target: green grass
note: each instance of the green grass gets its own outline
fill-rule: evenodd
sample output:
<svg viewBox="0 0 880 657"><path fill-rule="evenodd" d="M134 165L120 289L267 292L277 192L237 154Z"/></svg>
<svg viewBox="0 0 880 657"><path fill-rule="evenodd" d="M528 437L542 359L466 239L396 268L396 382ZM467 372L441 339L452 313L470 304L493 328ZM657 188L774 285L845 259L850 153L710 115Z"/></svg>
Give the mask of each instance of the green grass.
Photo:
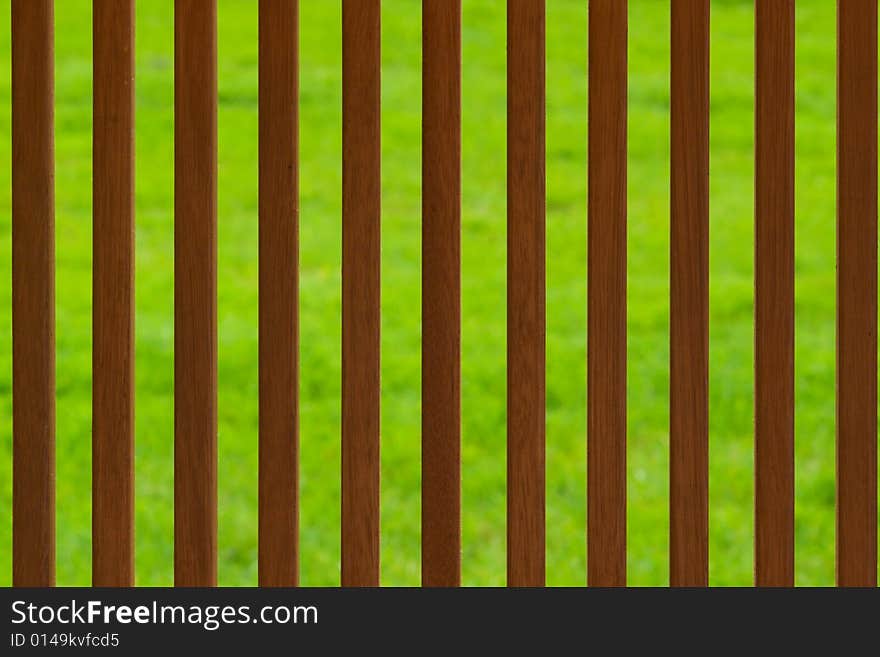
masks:
<svg viewBox="0 0 880 657"><path fill-rule="evenodd" d="M501 0L463 0L462 410L463 583L497 586L505 582L505 10ZM753 12L751 0L712 2L710 431L711 435L711 583L749 585L752 571L753 147ZM632 585L668 584L669 0L630 0L628 420L628 572ZM340 497L341 3L301 1L301 580L306 585L338 585ZM581 585L585 583L586 4L583 0L547 0L547 349L547 579L551 585ZM257 447L257 3L247 0L219 0L219 582L230 586L256 583ZM797 30L796 347L797 583L816 585L834 583L834 418L835 3L815 0L798 3ZM420 382L420 1L386 0L383 4L382 505L382 582L391 585L419 584ZM173 3L166 0L137 3L137 118L136 403L137 581L144 586L172 583L173 471ZM90 581L91 264L91 3L86 0L56 2L58 584L85 585ZM10 167L0 166L0 584L9 584L11 569L11 452ZM0 11L0 162L10 163L9 2Z"/></svg>

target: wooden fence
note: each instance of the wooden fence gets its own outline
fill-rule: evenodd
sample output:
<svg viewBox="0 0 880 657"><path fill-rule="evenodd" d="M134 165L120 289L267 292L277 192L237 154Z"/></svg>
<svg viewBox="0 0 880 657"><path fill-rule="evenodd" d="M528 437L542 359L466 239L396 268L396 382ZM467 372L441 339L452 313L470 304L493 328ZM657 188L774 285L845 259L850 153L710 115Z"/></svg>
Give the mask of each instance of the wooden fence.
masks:
<svg viewBox="0 0 880 657"><path fill-rule="evenodd" d="M177 0L175 7L175 410L174 568L176 585L214 586L217 569L217 67L216 0ZM14 399L13 580L17 586L51 586L55 581L53 0L12 0L13 395ZM134 584L133 379L134 0L94 0L93 584ZM837 580L840 585L877 585L877 0L838 0L837 435ZM298 9L296 0L259 0L259 584L296 585L298 580ZM794 585L794 0L756 0L755 281L755 584ZM627 1L589 1L588 293L588 584L601 587L626 584L626 247ZM708 462L709 0L671 0L671 142L670 575L674 587L708 584ZM423 0L423 201L422 576L425 586L460 584L460 190L461 0ZM507 575L510 586L541 586L545 580L545 0L508 0L508 301ZM380 0L343 0L342 584L371 587L379 584L380 164Z"/></svg>

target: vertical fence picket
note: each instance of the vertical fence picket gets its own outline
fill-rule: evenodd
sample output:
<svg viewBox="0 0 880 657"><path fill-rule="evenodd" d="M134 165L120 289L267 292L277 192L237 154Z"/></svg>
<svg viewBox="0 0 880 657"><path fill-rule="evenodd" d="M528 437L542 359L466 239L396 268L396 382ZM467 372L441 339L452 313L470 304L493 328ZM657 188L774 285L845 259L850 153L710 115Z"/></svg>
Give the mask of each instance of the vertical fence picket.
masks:
<svg viewBox="0 0 880 657"><path fill-rule="evenodd" d="M259 582L261 586L289 586L298 584L298 0L260 0L259 7L259 417Z"/></svg>
<svg viewBox="0 0 880 657"><path fill-rule="evenodd" d="M380 74L380 0L343 0L343 143L342 380L342 551L341 578L343 586L379 586L380 382Z"/></svg>
<svg viewBox="0 0 880 657"><path fill-rule="evenodd" d="M217 575L217 171L217 51L216 0L176 0L175 5L175 482L175 584L179 586L214 586Z"/></svg>
<svg viewBox="0 0 880 657"><path fill-rule="evenodd" d="M618 0L593 0L589 7L588 264L588 494L588 584L595 586L623 586L626 582L626 253L627 105L627 2Z"/></svg>
<svg viewBox="0 0 880 657"><path fill-rule="evenodd" d="M795 0L755 0L756 63L755 202L755 584L761 586L793 586L794 582L794 20Z"/></svg>
<svg viewBox="0 0 880 657"><path fill-rule="evenodd" d="M507 578L509 586L542 586L545 581L545 5L544 0L507 0L507 118L507 434Z"/></svg>
<svg viewBox="0 0 880 657"><path fill-rule="evenodd" d="M461 67L460 0L423 0L423 171L422 420L422 581L425 586L456 586L460 584L461 531L460 526L460 178L460 73Z"/></svg>
<svg viewBox="0 0 880 657"><path fill-rule="evenodd" d="M12 324L13 358L13 585L18 586L53 586L55 582L55 398L54 212L54 0L11 0L12 106Z"/></svg>
<svg viewBox="0 0 880 657"><path fill-rule="evenodd" d="M94 40L93 187L93 393L92 476L92 579L95 586L132 586L134 579L134 282L134 0L95 0L93 7Z"/></svg>
<svg viewBox="0 0 880 657"><path fill-rule="evenodd" d="M839 0L838 5L838 130L837 307L837 583L841 586L876 586L877 580L877 185L877 0Z"/></svg>
<svg viewBox="0 0 880 657"><path fill-rule="evenodd" d="M709 0L671 0L671 252L670 361L670 581L673 586L705 586L708 582L708 303L709 61Z"/></svg>

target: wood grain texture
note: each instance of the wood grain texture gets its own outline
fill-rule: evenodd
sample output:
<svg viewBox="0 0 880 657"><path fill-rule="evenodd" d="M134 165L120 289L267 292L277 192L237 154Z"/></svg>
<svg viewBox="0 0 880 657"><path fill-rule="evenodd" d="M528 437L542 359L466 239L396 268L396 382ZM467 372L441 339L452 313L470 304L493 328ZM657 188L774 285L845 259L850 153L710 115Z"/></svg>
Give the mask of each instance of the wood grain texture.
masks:
<svg viewBox="0 0 880 657"><path fill-rule="evenodd" d="M838 5L838 137L837 305L837 582L839 586L877 586L877 199L877 0L839 0Z"/></svg>
<svg viewBox="0 0 880 657"><path fill-rule="evenodd" d="M670 421L670 581L673 586L706 586L708 582L708 259L709 111L709 0L671 0L671 192Z"/></svg>
<svg viewBox="0 0 880 657"><path fill-rule="evenodd" d="M92 580L94 586L132 586L134 582L134 136L134 0L95 0L93 7L93 320L92 543Z"/></svg>
<svg viewBox="0 0 880 657"><path fill-rule="evenodd" d="M509 586L543 586L545 581L545 90L545 0L507 0L507 118L507 460L507 580Z"/></svg>
<svg viewBox="0 0 880 657"><path fill-rule="evenodd" d="M341 533L342 551L341 580L343 586L379 586L380 402L380 163L380 0L343 0L343 152L342 373L342 486Z"/></svg>
<svg viewBox="0 0 880 657"><path fill-rule="evenodd" d="M626 582L626 319L627 200L627 2L619 0L591 0L589 7L588 217L588 438L587 512L588 584L592 586L624 586Z"/></svg>
<svg viewBox="0 0 880 657"><path fill-rule="evenodd" d="M54 0L11 0L12 165L12 292L13 393L13 492L12 515L14 586L55 586L55 397L54 218Z"/></svg>
<svg viewBox="0 0 880 657"><path fill-rule="evenodd" d="M460 582L461 550L460 409L460 331L461 317L460 232L461 180L460 165L461 123L461 0L423 0L423 132L422 259L423 263L422 332L422 580L423 586L458 586Z"/></svg>
<svg viewBox="0 0 880 657"><path fill-rule="evenodd" d="M794 586L794 162L794 30L795 0L755 0L756 67L755 200L755 549L754 578L757 586Z"/></svg>
<svg viewBox="0 0 880 657"><path fill-rule="evenodd" d="M260 0L259 7L259 401L259 546L258 577L260 586L294 586L298 581L298 210L298 0Z"/></svg>
<svg viewBox="0 0 880 657"><path fill-rule="evenodd" d="M217 574L217 154L217 69L216 0L178 0L175 4L175 520L175 584L179 586L214 586Z"/></svg>

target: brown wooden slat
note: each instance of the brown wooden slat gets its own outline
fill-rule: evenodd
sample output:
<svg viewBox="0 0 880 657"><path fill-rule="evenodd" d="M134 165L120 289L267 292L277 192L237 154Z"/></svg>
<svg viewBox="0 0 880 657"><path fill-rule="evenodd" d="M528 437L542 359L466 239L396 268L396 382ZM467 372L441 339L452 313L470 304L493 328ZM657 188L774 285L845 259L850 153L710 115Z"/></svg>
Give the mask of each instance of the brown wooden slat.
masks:
<svg viewBox="0 0 880 657"><path fill-rule="evenodd" d="M756 43L755 221L755 584L759 586L794 586L794 54L795 0L757 0L755 5Z"/></svg>
<svg viewBox="0 0 880 657"><path fill-rule="evenodd" d="M837 307L837 583L841 586L877 586L877 197L877 0L841 0L838 4L838 139Z"/></svg>
<svg viewBox="0 0 880 657"><path fill-rule="evenodd" d="M261 586L292 586L298 583L298 6L297 0L261 0L259 6L259 204L259 362L260 432L259 455L259 581Z"/></svg>
<svg viewBox="0 0 880 657"><path fill-rule="evenodd" d="M175 584L179 586L212 586L216 584L217 556L217 234L216 211L217 185L217 147L216 0L175 1L175 535Z"/></svg>
<svg viewBox="0 0 880 657"><path fill-rule="evenodd" d="M588 272L588 492L588 583L592 586L624 586L626 582L626 348L627 114L627 2L619 0L592 0L589 7Z"/></svg>
<svg viewBox="0 0 880 657"><path fill-rule="evenodd" d="M53 0L11 0L12 112L12 277L13 411L13 586L55 586L55 368L54 247L54 59Z"/></svg>
<svg viewBox="0 0 880 657"><path fill-rule="evenodd" d="M380 376L380 6L379 0L343 0L343 132L342 393L342 557L341 578L343 586L378 586L379 582Z"/></svg>
<svg viewBox="0 0 880 657"><path fill-rule="evenodd" d="M509 586L543 586L545 581L545 5L544 0L509 0L507 6L507 117L507 209L508 213L507 258L507 579Z"/></svg>
<svg viewBox="0 0 880 657"><path fill-rule="evenodd" d="M134 168L134 0L95 0L93 7L93 47L94 87L93 138L93 423L92 448L92 581L95 586L133 586L134 580Z"/></svg>
<svg viewBox="0 0 880 657"><path fill-rule="evenodd" d="M426 586L458 586L460 582L461 541L460 422L460 176L461 67L460 0L423 0L423 181L422 410L422 583Z"/></svg>
<svg viewBox="0 0 880 657"><path fill-rule="evenodd" d="M671 243L670 410L670 581L673 586L705 586L708 582L708 290L709 74L709 0L671 0Z"/></svg>

